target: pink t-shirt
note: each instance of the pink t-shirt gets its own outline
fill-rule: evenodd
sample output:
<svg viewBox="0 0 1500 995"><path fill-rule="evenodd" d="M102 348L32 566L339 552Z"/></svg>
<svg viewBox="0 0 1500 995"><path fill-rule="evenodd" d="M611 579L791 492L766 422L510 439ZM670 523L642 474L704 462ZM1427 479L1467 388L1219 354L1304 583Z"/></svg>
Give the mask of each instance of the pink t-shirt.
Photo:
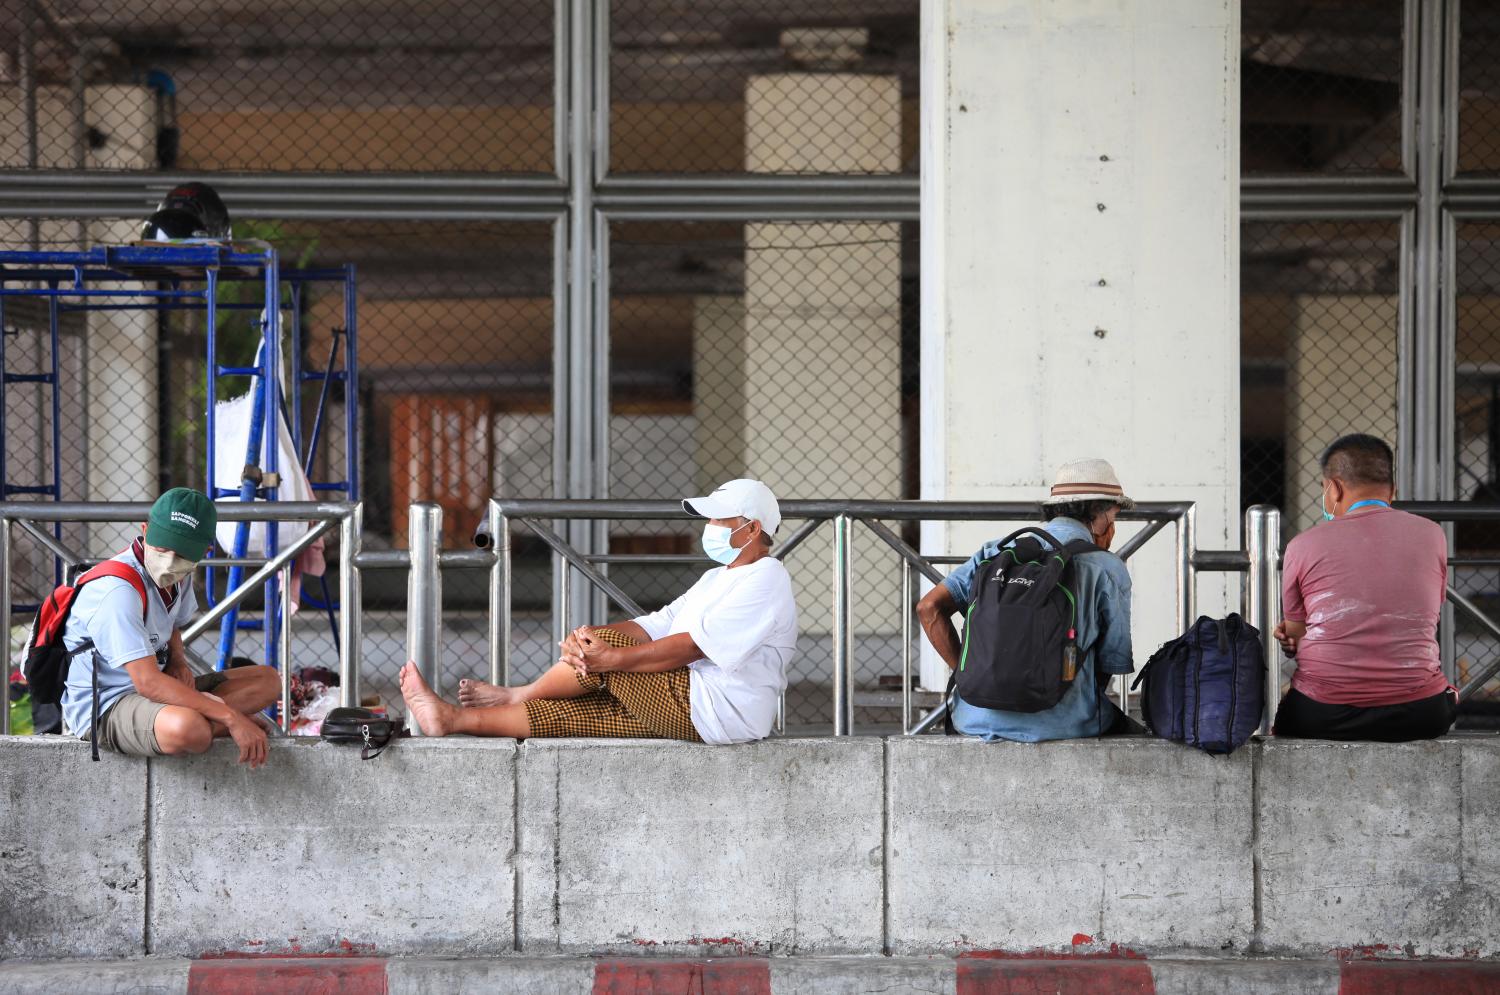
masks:
<svg viewBox="0 0 1500 995"><path fill-rule="evenodd" d="M1438 694L1449 685L1441 670L1436 631L1445 594L1447 543L1442 527L1430 521L1389 507L1371 506L1329 522L1324 522L1292 539L1286 550L1283 568L1283 618L1307 624L1307 634L1299 643L1292 687L1321 703L1370 707L1402 703Z"/></svg>

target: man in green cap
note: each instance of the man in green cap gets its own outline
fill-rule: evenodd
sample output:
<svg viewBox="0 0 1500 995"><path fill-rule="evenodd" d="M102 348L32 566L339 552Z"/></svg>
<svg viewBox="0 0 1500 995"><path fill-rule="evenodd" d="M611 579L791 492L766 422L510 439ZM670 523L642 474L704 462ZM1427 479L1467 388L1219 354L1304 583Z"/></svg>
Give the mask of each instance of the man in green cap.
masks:
<svg viewBox="0 0 1500 995"><path fill-rule="evenodd" d="M61 702L66 730L107 750L134 756L195 754L206 751L215 737L231 736L239 747L240 761L256 768L266 761L267 735L256 714L279 698L280 679L273 667L251 666L195 677L187 664L180 631L198 608L190 578L213 541L217 517L215 505L204 493L188 488L173 488L157 499L132 546L113 558L139 572L146 594L144 606L139 588L126 578L102 575L79 589L63 633L64 648L73 656ZM97 666L98 726L93 721L94 670ZM77 652L91 642L92 652Z"/></svg>

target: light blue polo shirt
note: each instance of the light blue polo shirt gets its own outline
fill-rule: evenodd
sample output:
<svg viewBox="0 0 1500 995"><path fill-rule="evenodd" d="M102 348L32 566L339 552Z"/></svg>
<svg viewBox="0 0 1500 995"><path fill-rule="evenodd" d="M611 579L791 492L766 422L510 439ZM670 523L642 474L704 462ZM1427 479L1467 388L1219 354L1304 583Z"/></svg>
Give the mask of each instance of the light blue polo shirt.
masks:
<svg viewBox="0 0 1500 995"><path fill-rule="evenodd" d="M95 644L93 654L99 661L100 716L124 695L135 689L125 666L132 661L153 655L167 646L174 630L186 625L198 608L190 577L178 584L175 604L168 609L155 583L150 580L131 549L112 558L138 570L147 590L147 614L143 623L141 598L134 586L122 578L102 577L88 582L77 594L63 634L64 647L71 652L91 638ZM92 722L92 655L85 651L72 659L61 702L66 730L81 737L90 731Z"/></svg>
<svg viewBox="0 0 1500 995"><path fill-rule="evenodd" d="M1073 684L1054 708L1031 714L978 707L956 698L952 721L957 732L984 739L1030 742L1093 736L1109 730L1122 713L1103 691L1096 693L1095 672L1108 675L1127 674L1134 670L1130 630L1131 579L1124 562L1112 552L1101 550L1078 555L1071 560L1077 606L1076 635L1081 667ZM981 561L992 559L999 553L999 540L993 540L945 578L944 583L962 612L970 603L975 573ZM1055 518L1041 527L1063 544L1076 540L1091 541L1089 530L1075 519Z"/></svg>

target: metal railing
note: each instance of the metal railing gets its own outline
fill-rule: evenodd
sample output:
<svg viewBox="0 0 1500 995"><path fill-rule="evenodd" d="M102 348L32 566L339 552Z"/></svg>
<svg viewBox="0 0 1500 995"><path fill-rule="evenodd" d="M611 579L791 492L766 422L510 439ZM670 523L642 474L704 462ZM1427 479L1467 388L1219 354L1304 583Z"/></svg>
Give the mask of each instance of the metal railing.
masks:
<svg viewBox="0 0 1500 995"><path fill-rule="evenodd" d="M355 503L220 504L221 521L314 522L308 532L269 559L216 557L201 562L202 568L254 568L238 587L182 631L187 644L212 631L222 616L271 579L282 606L280 652L284 700L289 698L290 565L308 546L337 527L340 600L338 639L341 704L358 704L361 696L363 625L361 572L370 569L409 569L406 650L435 688L442 690L442 570L488 570L488 668L490 682L508 685L512 680L513 525L533 533L564 566L561 598L553 607L555 630L566 631L569 593L577 577L628 613L643 614L648 610L607 575L610 565L710 565L697 554L584 554L559 535L555 522L689 519L675 501L532 501L495 499L474 539L478 549L441 549L442 511L436 504L416 503L410 509L411 550L362 550L362 505ZM966 556L923 555L885 522L1007 522L1036 520L1037 505L1017 502L789 501L781 504L785 519L798 524L775 546L774 556L784 559L827 524L833 529L831 618L832 668L829 676L834 734L852 734L856 706L878 704L861 698L854 681L856 579L849 554L857 531L865 531L889 548L900 562L901 729L909 735L924 732L942 717L941 696L916 689L914 607L920 580L942 581L940 567L961 563ZM1191 503L1147 503L1119 517L1145 526L1121 545L1117 554L1127 560L1170 526L1173 534L1173 569L1178 626L1184 631L1197 616L1196 582L1201 572L1241 573L1241 614L1268 637L1280 618L1281 516L1276 508L1256 505L1243 516L1243 550L1204 550L1196 547L1196 508ZM12 526L62 562L69 578L101 558L81 554L42 525L56 523L137 523L148 517L148 503L0 503L0 616L11 618L14 583ZM1448 502L1402 502L1397 507L1439 522L1500 522L1500 506ZM1267 637L1266 732L1280 699L1283 663L1279 646ZM1446 599L1499 643L1500 624L1450 583ZM1499 652L1468 675L1459 692L1467 700L1500 674ZM1451 567L1500 567L1500 557L1452 555ZM200 674L210 665L190 651L189 664ZM0 733L9 733L9 707L0 710ZM918 719L914 708L920 696L933 705Z"/></svg>
<svg viewBox="0 0 1500 995"><path fill-rule="evenodd" d="M915 723L911 722L914 591L918 574L937 584L944 577L934 564L961 562L965 558L922 555L884 522L1000 522L1037 520L1038 504L1015 502L846 501L782 501L783 519L801 522L774 549L773 555L783 559L828 522L833 526L832 667L832 721L834 735L850 735L854 724L853 624L854 584L850 553L855 522L890 548L902 561L902 727L908 735L923 732L941 717L941 705ZM610 555L582 553L554 530L556 522L626 520L689 520L676 501L542 500L494 500L474 539L477 546L494 552L490 585L490 682L509 685L511 677L512 589L511 525L522 525L543 542L567 567L563 572L562 595L554 609L556 632L566 631L571 576L574 572L625 612L645 615L645 608L609 578L606 571L610 563L708 563L703 557L677 554ZM1280 511L1256 505L1245 514L1245 550L1199 550L1196 545L1196 507L1191 503L1144 503L1118 517L1123 521L1144 523L1144 528L1123 544L1117 553L1126 560L1167 527L1173 526L1175 590L1179 628L1185 630L1197 616L1197 574L1216 571L1245 573L1241 594L1242 613L1266 635L1268 663L1266 730L1280 696L1280 651L1269 637L1279 615Z"/></svg>
<svg viewBox="0 0 1500 995"><path fill-rule="evenodd" d="M269 580L280 604L281 630L277 662L282 678L283 702L290 700L290 604L292 562L313 543L336 527L339 531L339 578L341 610L339 614L339 665L342 705L359 704L362 639L361 584L358 560L362 528L361 503L259 502L218 504L219 520L231 522L310 522L311 529L268 559L215 557L200 561L200 568L257 568L214 606L181 631L185 646L211 631L223 617ZM26 502L0 504L0 618L12 625L13 557L12 526L16 526L64 564L67 579L103 558L80 553L56 536L39 527L37 523L145 523L151 507L149 503ZM212 667L190 650L188 664L196 673L207 673ZM0 710L0 735L10 732L10 710L7 697L6 707ZM283 732L287 721L287 709L283 709Z"/></svg>

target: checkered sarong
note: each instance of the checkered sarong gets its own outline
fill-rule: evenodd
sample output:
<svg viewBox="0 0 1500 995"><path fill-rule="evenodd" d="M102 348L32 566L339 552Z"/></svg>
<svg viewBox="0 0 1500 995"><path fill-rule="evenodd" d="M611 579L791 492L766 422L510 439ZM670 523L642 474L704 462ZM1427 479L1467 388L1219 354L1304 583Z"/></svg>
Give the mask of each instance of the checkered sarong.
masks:
<svg viewBox="0 0 1500 995"><path fill-rule="evenodd" d="M532 737L663 738L702 742L690 719L690 671L684 668L658 673L577 674L579 684L589 692L577 698L536 700L524 703ZM607 644L620 647L635 645L632 639L608 627L593 630Z"/></svg>

